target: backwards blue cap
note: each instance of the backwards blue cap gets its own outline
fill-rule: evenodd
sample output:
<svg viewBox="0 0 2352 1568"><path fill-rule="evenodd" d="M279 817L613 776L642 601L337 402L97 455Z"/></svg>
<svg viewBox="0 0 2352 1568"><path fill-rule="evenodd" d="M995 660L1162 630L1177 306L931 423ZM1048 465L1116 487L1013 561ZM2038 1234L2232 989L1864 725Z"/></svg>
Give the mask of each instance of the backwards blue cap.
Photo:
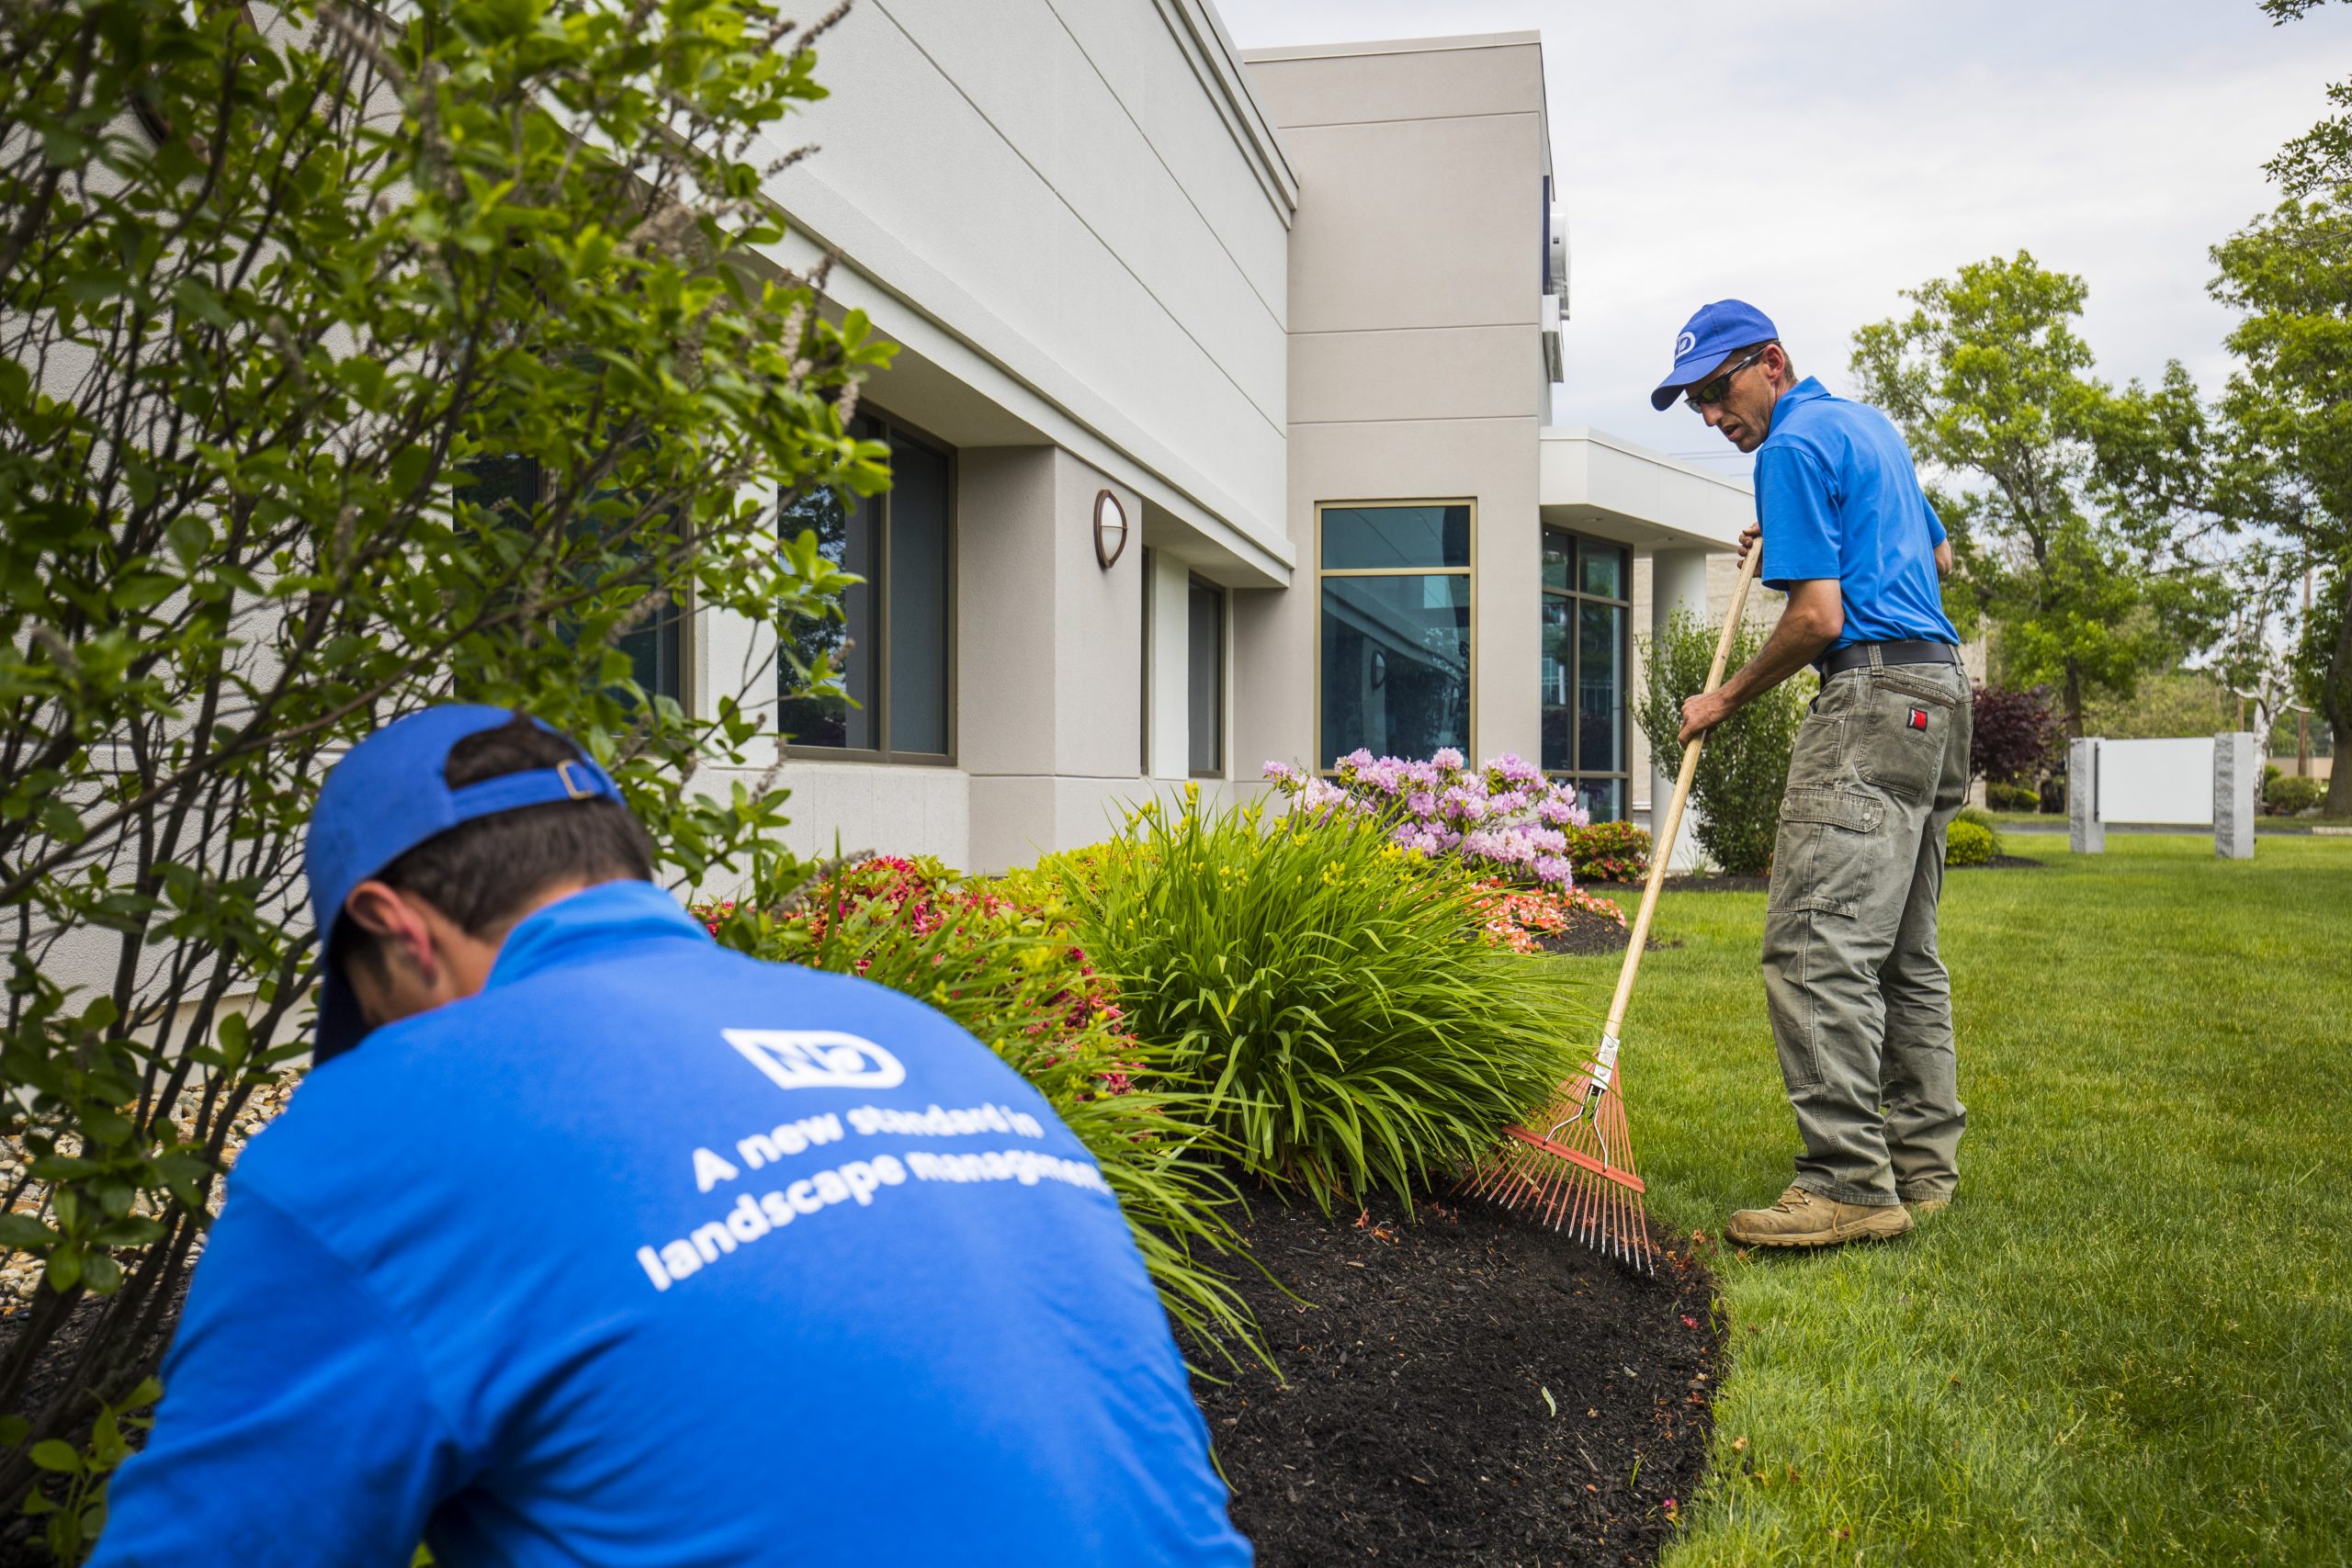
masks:
<svg viewBox="0 0 2352 1568"><path fill-rule="evenodd" d="M516 715L504 708L452 703L406 716L362 740L335 765L322 784L305 841L305 868L322 954L328 952L335 924L352 890L413 847L469 820L526 806L621 796L611 778L586 755L548 768L505 774L452 790L444 773L451 748L469 736L509 723ZM345 978L324 965L314 1060L322 1062L356 1045L368 1029Z"/></svg>
<svg viewBox="0 0 2352 1568"><path fill-rule="evenodd" d="M1652 394L1653 409L1664 412L1685 389L1703 382L1737 350L1780 337L1777 328L1762 311L1741 300L1728 299L1702 305L1688 321L1676 341L1674 366Z"/></svg>

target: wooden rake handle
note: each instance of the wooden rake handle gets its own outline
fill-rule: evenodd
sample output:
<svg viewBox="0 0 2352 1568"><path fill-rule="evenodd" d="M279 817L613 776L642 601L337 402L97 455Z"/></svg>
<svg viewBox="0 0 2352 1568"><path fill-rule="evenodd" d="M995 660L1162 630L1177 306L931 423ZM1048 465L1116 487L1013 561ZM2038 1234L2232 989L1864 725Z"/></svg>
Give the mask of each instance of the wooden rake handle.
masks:
<svg viewBox="0 0 2352 1568"><path fill-rule="evenodd" d="M1604 1029L1604 1041L1613 1044L1619 1038L1665 872L1676 842L1704 735L1686 743L1675 788L1659 829L1655 833L1649 871ZM1737 577L1724 626L1702 693L1712 693L1720 685L1744 609L1746 598L1761 559L1761 537L1749 549Z"/></svg>

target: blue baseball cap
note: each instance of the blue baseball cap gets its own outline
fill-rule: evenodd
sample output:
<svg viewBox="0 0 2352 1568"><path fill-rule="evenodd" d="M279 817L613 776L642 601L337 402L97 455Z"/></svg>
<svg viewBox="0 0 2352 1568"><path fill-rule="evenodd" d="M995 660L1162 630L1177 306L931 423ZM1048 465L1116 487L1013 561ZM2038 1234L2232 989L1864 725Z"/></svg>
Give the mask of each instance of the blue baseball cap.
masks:
<svg viewBox="0 0 2352 1568"><path fill-rule="evenodd" d="M1703 305L1689 319L1675 343L1675 362L1668 376L1652 393L1653 410L1665 411L1688 389L1705 381L1731 355L1743 348L1780 337L1776 326L1761 310L1741 300L1726 299Z"/></svg>
<svg viewBox="0 0 2352 1568"><path fill-rule="evenodd" d="M497 813L540 804L621 797L610 775L584 754L554 767L508 773L453 790L444 777L448 753L460 739L513 722L514 712L494 706L449 704L408 715L363 739L331 770L321 789L306 836L304 859L323 971L313 1061L322 1062L358 1044L369 1029L345 978L323 961L345 901L353 889L414 847L463 823Z"/></svg>

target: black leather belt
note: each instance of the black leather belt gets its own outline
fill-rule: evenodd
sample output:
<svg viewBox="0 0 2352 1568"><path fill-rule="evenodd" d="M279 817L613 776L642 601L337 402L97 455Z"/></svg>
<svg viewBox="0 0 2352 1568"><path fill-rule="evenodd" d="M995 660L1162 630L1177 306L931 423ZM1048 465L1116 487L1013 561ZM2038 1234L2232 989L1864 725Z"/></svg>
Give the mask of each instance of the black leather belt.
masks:
<svg viewBox="0 0 2352 1568"><path fill-rule="evenodd" d="M1852 644L1830 653L1818 661L1815 668L1825 677L1869 665L1872 649L1876 649L1881 665L1910 665L1934 663L1960 664L1959 650L1952 645L1937 641L1902 639Z"/></svg>

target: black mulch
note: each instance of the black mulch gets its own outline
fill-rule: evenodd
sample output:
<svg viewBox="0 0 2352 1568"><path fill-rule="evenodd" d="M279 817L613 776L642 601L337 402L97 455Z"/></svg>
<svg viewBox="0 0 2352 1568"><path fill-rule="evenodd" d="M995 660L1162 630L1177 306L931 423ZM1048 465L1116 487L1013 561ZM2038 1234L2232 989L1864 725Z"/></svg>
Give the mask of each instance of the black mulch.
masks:
<svg viewBox="0 0 2352 1568"><path fill-rule="evenodd" d="M1238 1373L1195 1349L1194 1359L1229 1381L1194 1380L1238 1528L1255 1541L1262 1568L1383 1562L1527 1567L1654 1562L1673 1531L1666 1500L1687 1504L1705 1465L1717 1345L1706 1272L1679 1255L1661 1256L1659 1278L1641 1277L1555 1232L1480 1206L1424 1202L1409 1224L1394 1201L1378 1200L1359 1222L1256 1196L1245 1235L1255 1258L1300 1300L1257 1276L1240 1281L1287 1382L1253 1365Z"/></svg>
<svg viewBox="0 0 2352 1568"><path fill-rule="evenodd" d="M1753 892L1769 890L1769 879L1765 877L1713 873L1705 874L1670 874L1664 880L1661 892ZM1643 890L1643 883L1580 883L1586 891L1625 893L1638 897Z"/></svg>
<svg viewBox="0 0 2352 1568"><path fill-rule="evenodd" d="M1988 862L1976 866L1949 868L1956 870L1993 869L2041 869L2047 863L2035 858L2003 854L1996 854Z"/></svg>
<svg viewBox="0 0 2352 1568"><path fill-rule="evenodd" d="M1623 952L1629 943L1630 934L1627 925L1605 914L1581 908L1571 908L1561 931L1539 933L1534 939L1539 949L1546 953L1579 955ZM1662 942L1654 935L1649 938L1645 951L1655 951L1662 945L1680 945Z"/></svg>

